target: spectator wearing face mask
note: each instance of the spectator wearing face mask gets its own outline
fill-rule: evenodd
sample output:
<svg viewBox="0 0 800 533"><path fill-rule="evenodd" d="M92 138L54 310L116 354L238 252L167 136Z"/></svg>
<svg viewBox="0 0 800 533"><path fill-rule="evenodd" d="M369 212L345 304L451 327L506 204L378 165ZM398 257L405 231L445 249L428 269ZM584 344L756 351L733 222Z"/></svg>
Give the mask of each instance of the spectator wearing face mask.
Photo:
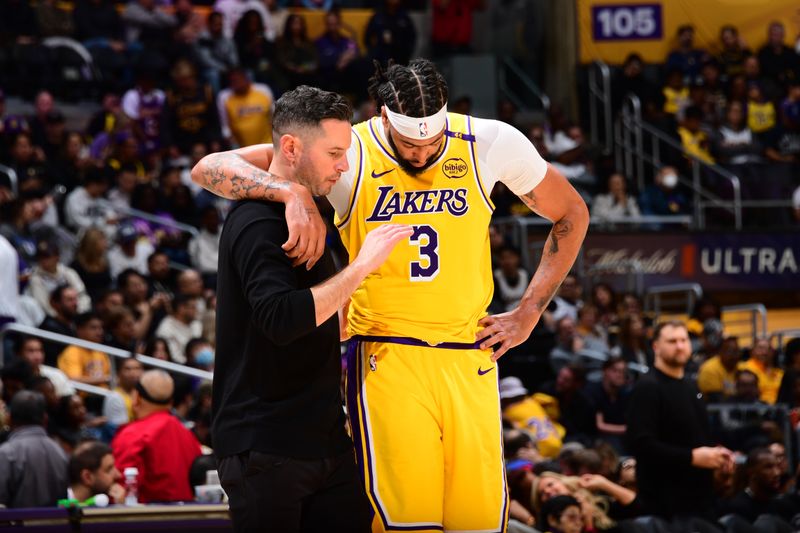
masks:
<svg viewBox="0 0 800 533"><path fill-rule="evenodd" d="M214 350L210 343L205 338L193 338L186 344L186 354L187 362L192 366L205 370L213 370L214 362Z"/></svg>
<svg viewBox="0 0 800 533"><path fill-rule="evenodd" d="M678 183L678 176L677 171L674 167L668 166L662 168L655 177L654 183L646 187L640 199L640 204L643 214L648 215L660 215L658 216L685 214L689 213L689 202L685 195L677 189Z"/></svg>

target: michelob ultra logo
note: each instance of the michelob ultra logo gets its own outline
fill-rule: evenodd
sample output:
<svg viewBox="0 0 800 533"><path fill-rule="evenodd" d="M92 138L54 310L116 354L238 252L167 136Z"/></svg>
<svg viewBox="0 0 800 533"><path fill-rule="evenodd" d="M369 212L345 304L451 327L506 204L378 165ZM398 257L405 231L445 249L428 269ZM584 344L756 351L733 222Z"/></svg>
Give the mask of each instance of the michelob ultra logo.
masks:
<svg viewBox="0 0 800 533"><path fill-rule="evenodd" d="M449 178L453 179L462 177L466 175L468 170L468 165L462 158L450 158L443 163L442 168L443 173Z"/></svg>

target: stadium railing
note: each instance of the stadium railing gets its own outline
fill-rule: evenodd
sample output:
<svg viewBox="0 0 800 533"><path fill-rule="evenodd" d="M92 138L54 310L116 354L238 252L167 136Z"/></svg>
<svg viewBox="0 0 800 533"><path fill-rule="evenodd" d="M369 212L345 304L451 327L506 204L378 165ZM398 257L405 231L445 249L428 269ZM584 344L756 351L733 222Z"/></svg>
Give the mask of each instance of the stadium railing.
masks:
<svg viewBox="0 0 800 533"><path fill-rule="evenodd" d="M697 283L685 283L681 284L677 284L654 286L647 288L644 295L644 311L653 313L654 316L660 316L665 313L677 313L690 315L696 303L703 295L702 287Z"/></svg>
<svg viewBox="0 0 800 533"><path fill-rule="evenodd" d="M595 61L589 70L588 78L589 92L590 136L592 143L603 148L603 153L607 155L612 153L614 149L614 127L611 92L611 71L607 64L601 61Z"/></svg>
<svg viewBox="0 0 800 533"><path fill-rule="evenodd" d="M767 336L768 332L767 319L767 309L763 304L757 303L748 304L725 306L721 308L722 322L724 324L726 335L733 335L738 337L742 340L746 340L743 344L746 346L753 342L758 338Z"/></svg>
<svg viewBox="0 0 800 533"><path fill-rule="evenodd" d="M785 344L789 340L796 338L800 338L800 328L791 328L787 329L776 330L770 333L769 339L770 345L778 349L779 353L780 363L783 368L786 364L784 351L783 351Z"/></svg>
<svg viewBox="0 0 800 533"><path fill-rule="evenodd" d="M198 229L192 225L186 224L164 217L156 215L130 207L124 208L114 204L106 200L101 200L100 203L108 209L127 216L139 218L151 222L180 230L195 236L199 235Z"/></svg>
<svg viewBox="0 0 800 533"><path fill-rule="evenodd" d="M549 111L551 103L549 96L545 93L511 57L506 56L501 59L498 68L498 88L514 105L519 110L530 107L514 88L522 89L529 98L526 100L533 100L540 104L545 116Z"/></svg>
<svg viewBox="0 0 800 533"><path fill-rule="evenodd" d="M640 190L644 190L645 165L649 164L657 171L664 163L661 158L661 144L681 154L689 160L692 172L691 181L679 175L679 181L693 191L694 223L699 229L706 229L705 211L712 207L726 210L733 214L735 228L739 231L742 227L742 204L740 180L735 174L717 164L710 164L685 151L682 145L662 131L646 122L642 118L640 99L634 93L624 96L621 116L615 127L616 167L627 176L635 176ZM703 175L713 175L729 183L733 196L733 200L726 200L703 187ZM652 154L648 153L644 148L646 144L651 147Z"/></svg>
<svg viewBox="0 0 800 533"><path fill-rule="evenodd" d="M722 430L736 430L748 424L754 424L758 422L769 421L775 422L780 428L788 458L790 458L790 465L796 465L800 463L800 446L792 447L795 432L800 438L800 428L796 432L791 426L790 410L787 405L781 404L770 405L761 403L757 404L735 403L712 403L707 406L709 414L718 417L718 428ZM794 472L793 466L790 472Z"/></svg>
<svg viewBox="0 0 800 533"><path fill-rule="evenodd" d="M114 394L111 390L96 386L90 385L73 380L70 380L70 385L75 389L82 392L97 396L110 396Z"/></svg>
<svg viewBox="0 0 800 533"><path fill-rule="evenodd" d="M211 381L214 373L151 357L141 354L133 354L132 352L101 344L16 323L9 323L0 328L0 350L3 350L5 345L4 341L7 334L11 332L15 332L20 334L39 338L65 345L73 345L104 353L110 356L112 385L116 374L115 358L126 359L133 356L145 365L184 375ZM4 354L0 353L0 368L5 358Z"/></svg>
<svg viewBox="0 0 800 533"><path fill-rule="evenodd" d="M14 169L5 165L0 164L0 174L5 175L8 179L9 183L11 187L11 191L16 197L18 190L17 191L18 184L18 178L16 173Z"/></svg>

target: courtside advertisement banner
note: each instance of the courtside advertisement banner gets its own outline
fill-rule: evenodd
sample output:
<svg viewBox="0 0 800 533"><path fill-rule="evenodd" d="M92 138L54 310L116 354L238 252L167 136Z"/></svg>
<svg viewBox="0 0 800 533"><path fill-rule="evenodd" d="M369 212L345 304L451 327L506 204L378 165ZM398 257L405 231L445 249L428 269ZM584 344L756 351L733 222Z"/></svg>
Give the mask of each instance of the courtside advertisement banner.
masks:
<svg viewBox="0 0 800 533"><path fill-rule="evenodd" d="M632 264L643 272L646 286L693 282L697 282L706 290L797 290L800 285L800 232L769 234L720 234L714 233L672 234L632 233L607 235L589 232L584 244L584 257L587 269L595 269L617 288L625 288Z"/></svg>

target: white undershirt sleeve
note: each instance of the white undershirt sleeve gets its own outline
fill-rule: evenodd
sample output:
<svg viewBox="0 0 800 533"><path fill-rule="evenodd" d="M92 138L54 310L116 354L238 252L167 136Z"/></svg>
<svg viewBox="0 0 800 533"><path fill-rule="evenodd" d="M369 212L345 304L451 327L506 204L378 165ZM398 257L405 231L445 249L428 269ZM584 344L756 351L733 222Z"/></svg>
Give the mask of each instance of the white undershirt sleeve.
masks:
<svg viewBox="0 0 800 533"><path fill-rule="evenodd" d="M490 192L498 181L502 182L517 196L530 192L543 180L547 170L547 164L530 141L517 129L501 121L473 118L473 130L477 140L478 158L482 164L482 178L485 189Z"/></svg>
<svg viewBox="0 0 800 533"><path fill-rule="evenodd" d="M360 164L358 147L357 149L358 141L353 133L350 147L347 152L348 170L342 174L339 180L333 187L327 198L339 217L345 216L348 207L351 193L355 184L356 172Z"/></svg>

